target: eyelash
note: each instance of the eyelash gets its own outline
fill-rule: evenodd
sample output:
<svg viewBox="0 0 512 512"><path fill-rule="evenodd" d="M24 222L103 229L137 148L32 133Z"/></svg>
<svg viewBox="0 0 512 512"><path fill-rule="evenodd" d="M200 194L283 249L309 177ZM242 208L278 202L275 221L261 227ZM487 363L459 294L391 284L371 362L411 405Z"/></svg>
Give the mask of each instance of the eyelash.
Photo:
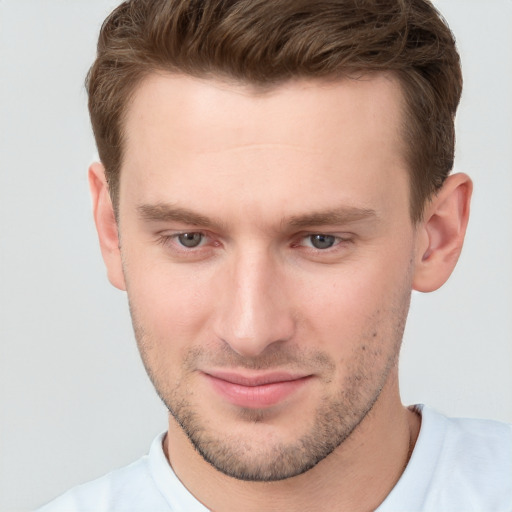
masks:
<svg viewBox="0 0 512 512"><path fill-rule="evenodd" d="M192 256L198 252L198 250L204 249L204 238L210 238L206 233L199 231L185 231L172 234L163 234L158 236L157 242L163 246L168 248L170 247L175 251L183 254ZM178 238L183 235L188 235L198 234L202 235L203 239L198 246L189 248L179 243ZM214 246L220 246L221 243L215 242Z"/></svg>
<svg viewBox="0 0 512 512"><path fill-rule="evenodd" d="M316 254L328 254L335 252L348 244L353 243L353 236L342 236L321 232L315 232L313 233L303 233L296 236L290 246L293 248L302 248L306 251ZM170 247L177 252L190 257L197 256L199 251L204 251L212 247L205 247L207 238L214 239L206 233L201 231L184 231L171 234L163 234L158 237L158 243L165 247ZM330 247L321 249L306 245L304 242L314 236L319 236L334 237L334 244ZM198 246L189 248L179 243L178 238L183 235L193 235L200 234L203 238ZM214 241L213 247L218 247L222 243Z"/></svg>
<svg viewBox="0 0 512 512"><path fill-rule="evenodd" d="M311 241L311 245L300 244L298 243L293 243L291 247L302 247L308 250L314 251L320 253L326 253L330 252L335 251L337 247L343 244L343 243L350 242L350 237L344 237L327 233L318 232L316 233L310 233L300 236L299 239L303 242L307 240ZM334 242L332 246L321 249L313 246L311 239L316 236L317 237L333 238Z"/></svg>

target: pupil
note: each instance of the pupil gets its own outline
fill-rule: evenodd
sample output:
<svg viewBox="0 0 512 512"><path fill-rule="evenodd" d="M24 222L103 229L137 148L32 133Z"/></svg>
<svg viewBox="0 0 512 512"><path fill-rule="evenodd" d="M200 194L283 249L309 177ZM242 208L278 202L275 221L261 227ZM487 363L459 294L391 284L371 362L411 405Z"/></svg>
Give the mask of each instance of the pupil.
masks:
<svg viewBox="0 0 512 512"><path fill-rule="evenodd" d="M318 249L326 249L332 247L335 241L335 237L331 235L316 234L311 236L310 237L311 242L314 247Z"/></svg>
<svg viewBox="0 0 512 512"><path fill-rule="evenodd" d="M181 244L186 247L190 248L197 247L200 243L202 239L202 237L201 233L182 233L184 234L180 234L178 238Z"/></svg>

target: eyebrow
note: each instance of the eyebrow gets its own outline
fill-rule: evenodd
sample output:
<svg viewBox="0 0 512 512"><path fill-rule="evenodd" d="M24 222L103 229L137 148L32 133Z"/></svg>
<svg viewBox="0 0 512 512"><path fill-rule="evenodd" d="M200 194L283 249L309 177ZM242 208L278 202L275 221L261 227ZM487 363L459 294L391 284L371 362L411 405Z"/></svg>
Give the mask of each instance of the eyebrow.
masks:
<svg viewBox="0 0 512 512"><path fill-rule="evenodd" d="M223 223L215 220L193 211L185 208L177 207L171 204L163 203L157 203L159 204L152 205L146 204L138 206L137 209L142 219L149 221L158 221L167 222L171 221L178 222L190 225L201 226L207 228L221 227Z"/></svg>
<svg viewBox="0 0 512 512"><path fill-rule="evenodd" d="M287 224L295 228L302 228L312 226L337 225L350 223L370 219L378 219L377 211L365 208L349 207L342 207L324 211L314 212L303 215L293 216L288 219Z"/></svg>
<svg viewBox="0 0 512 512"><path fill-rule="evenodd" d="M315 226L337 225L346 224L369 219L377 219L378 216L375 210L365 208L349 207L342 207L323 211L313 212L302 215L294 215L288 218L282 220L281 224L297 229ZM213 219L191 210L166 203L158 203L154 205L146 204L138 206L137 209L142 219L148 221L155 221L168 222L172 221L207 228L221 229L226 225L219 220Z"/></svg>

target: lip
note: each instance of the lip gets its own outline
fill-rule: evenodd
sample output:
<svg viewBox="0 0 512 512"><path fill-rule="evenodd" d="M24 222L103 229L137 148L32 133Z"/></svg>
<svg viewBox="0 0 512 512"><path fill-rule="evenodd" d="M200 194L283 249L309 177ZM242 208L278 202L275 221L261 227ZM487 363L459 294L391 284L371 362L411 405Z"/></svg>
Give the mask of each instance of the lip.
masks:
<svg viewBox="0 0 512 512"><path fill-rule="evenodd" d="M282 402L300 389L313 376L309 375L299 375L282 372L261 373L253 375L222 371L202 372L214 390L224 399L234 405L245 408L259 409L273 406Z"/></svg>

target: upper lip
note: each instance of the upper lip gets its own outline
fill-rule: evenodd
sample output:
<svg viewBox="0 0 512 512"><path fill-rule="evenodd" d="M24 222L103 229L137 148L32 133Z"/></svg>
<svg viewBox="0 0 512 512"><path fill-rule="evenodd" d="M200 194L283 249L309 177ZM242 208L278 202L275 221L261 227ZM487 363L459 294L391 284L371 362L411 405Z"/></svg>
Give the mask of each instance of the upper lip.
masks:
<svg viewBox="0 0 512 512"><path fill-rule="evenodd" d="M210 370L202 372L211 377L225 381L234 384L251 387L283 382L287 382L301 379L310 376L305 374L299 374L282 371L278 371L263 373L252 374L221 370Z"/></svg>

